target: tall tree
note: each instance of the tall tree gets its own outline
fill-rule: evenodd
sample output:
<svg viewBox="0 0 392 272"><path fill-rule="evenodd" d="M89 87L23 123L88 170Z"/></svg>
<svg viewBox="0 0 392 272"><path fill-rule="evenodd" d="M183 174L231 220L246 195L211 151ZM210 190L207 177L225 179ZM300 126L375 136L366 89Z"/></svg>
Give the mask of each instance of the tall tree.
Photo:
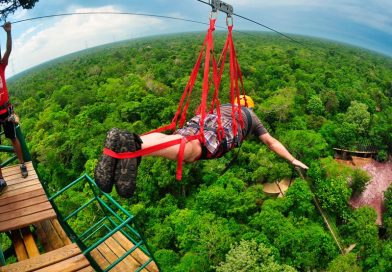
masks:
<svg viewBox="0 0 392 272"><path fill-rule="evenodd" d="M29 9L33 8L36 2L38 2L38 0L0 0L0 5L5 8L1 9L1 17L5 19L9 14L13 13L18 9L21 7L24 9Z"/></svg>

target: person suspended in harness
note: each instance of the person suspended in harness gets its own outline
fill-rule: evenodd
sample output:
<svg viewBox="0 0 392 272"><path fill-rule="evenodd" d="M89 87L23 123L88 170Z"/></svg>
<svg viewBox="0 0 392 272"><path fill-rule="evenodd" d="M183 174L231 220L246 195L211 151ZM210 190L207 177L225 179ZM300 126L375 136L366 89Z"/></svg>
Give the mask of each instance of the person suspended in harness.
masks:
<svg viewBox="0 0 392 272"><path fill-rule="evenodd" d="M17 119L14 113L13 108L9 101L8 89L7 89L5 77L5 70L8 64L8 60L12 49L11 24L12 23L6 22L3 27L7 34L6 50L3 56L0 61L0 123L3 128L4 132L6 138L10 139L14 148L16 154L20 163L20 168L22 177L25 178L29 175L25 164L21 147L20 143L16 136L16 127ZM1 167L0 168L0 194L4 191L7 186L2 174Z"/></svg>
<svg viewBox="0 0 392 272"><path fill-rule="evenodd" d="M105 142L105 148L118 153L125 152L133 152L150 148L154 146L158 146L157 150L148 154L151 156L157 156L172 160L179 160L179 155L183 156L182 161L189 163L204 159L214 159L222 156L231 150L239 146L249 134L254 134L275 153L288 161L293 165L308 170L308 166L298 160L285 148L283 144L269 134L259 119L253 111L254 103L252 99L248 96L240 96L241 110L244 127L238 129L238 133L234 133L232 127L232 104L220 105L221 121L224 132L224 137L220 140L217 132L218 124L218 119L216 111L206 115L204 126L204 133L205 143L201 144L200 139L186 140L182 155L180 152L180 144L172 145L163 149L160 145L197 134L200 129L200 114L189 120L182 128L176 130L173 134L169 135L161 133L153 133L141 136L133 133L123 131L116 128L110 130L107 135ZM128 159L117 159L113 156L108 155L104 153L99 159L98 163L95 169L95 179L100 189L107 193L111 192L114 184L119 195L125 197L132 197L136 186L137 169L140 162L140 157Z"/></svg>

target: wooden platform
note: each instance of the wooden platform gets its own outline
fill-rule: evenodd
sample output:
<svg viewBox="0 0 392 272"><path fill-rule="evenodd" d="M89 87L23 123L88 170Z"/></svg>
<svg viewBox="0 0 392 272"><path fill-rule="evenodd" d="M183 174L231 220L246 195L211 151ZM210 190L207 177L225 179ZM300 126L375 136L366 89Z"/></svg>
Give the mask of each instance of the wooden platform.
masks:
<svg viewBox="0 0 392 272"><path fill-rule="evenodd" d="M72 272L77 271L82 272L94 272L94 269L90 265L88 261L85 257L81 252L79 248L76 244L71 244L69 245L36 257L5 266L0 268L0 272L25 272L29 271L46 272Z"/></svg>
<svg viewBox="0 0 392 272"><path fill-rule="evenodd" d="M124 236L121 232L117 232L106 240L104 242L91 252L91 255L97 263L102 269L106 269L109 265L113 263L134 246L134 244ZM143 265L149 258L145 255L143 251L137 248L121 262L114 267L111 271L121 272L124 271L135 271ZM152 261L141 271L148 272L159 272L157 265Z"/></svg>
<svg viewBox="0 0 392 272"><path fill-rule="evenodd" d="M4 178L8 186L2 195L0 195L0 232L23 228L46 219L55 218L56 214L46 196L43 188L33 167L31 162L27 162L26 164L29 174L27 178L22 178L20 171L19 165L2 168Z"/></svg>
<svg viewBox="0 0 392 272"><path fill-rule="evenodd" d="M46 252L48 252L68 245L72 243L63 229L57 219L48 219L34 224L36 230L36 234L38 239Z"/></svg>

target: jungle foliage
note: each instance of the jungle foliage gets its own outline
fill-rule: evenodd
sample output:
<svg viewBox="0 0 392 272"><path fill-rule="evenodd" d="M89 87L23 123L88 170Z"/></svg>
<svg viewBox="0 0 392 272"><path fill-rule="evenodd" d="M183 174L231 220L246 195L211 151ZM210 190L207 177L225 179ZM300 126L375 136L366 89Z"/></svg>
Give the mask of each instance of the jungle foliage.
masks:
<svg viewBox="0 0 392 272"><path fill-rule="evenodd" d="M132 199L124 200L113 194L123 206L135 215L137 222L163 271L340 271L338 267L355 267L354 271L391 271L392 247L391 235L382 240L378 235L375 212L368 207L352 211L347 202L354 191L359 192L366 178L348 168L342 168L331 158L333 146L347 149L378 150L385 160L392 151L392 60L384 56L329 42L297 37L310 46L311 50L273 35L254 33L248 35L235 33L235 41L247 92L256 102L255 110L271 134L283 142L296 157L311 166L309 173L309 183L299 178L292 167L254 139L250 139L243 144L237 158L225 172L226 167L238 151L233 151L220 159L185 165L182 182L175 181L176 162L150 157L143 158L138 175L137 192ZM50 192L55 192L86 172L91 175L101 153L106 132L113 126L141 133L170 122L201 45L205 33L195 33L141 39L118 43L83 51L34 68L9 80L8 85L12 101L22 121L22 128L41 177L48 183ZM318 197L323 208L329 215L345 246L356 243L354 250L345 257L339 256L339 251L312 201L313 194ZM270 198L263 193L262 183L278 181L283 178L295 178L294 182L284 198ZM228 102L228 76L226 73L222 82L221 101ZM200 100L200 79L192 100L190 115ZM216 48L222 48L224 34L218 32ZM353 176L358 181L355 189L349 186ZM75 198L86 197L82 189Z"/></svg>

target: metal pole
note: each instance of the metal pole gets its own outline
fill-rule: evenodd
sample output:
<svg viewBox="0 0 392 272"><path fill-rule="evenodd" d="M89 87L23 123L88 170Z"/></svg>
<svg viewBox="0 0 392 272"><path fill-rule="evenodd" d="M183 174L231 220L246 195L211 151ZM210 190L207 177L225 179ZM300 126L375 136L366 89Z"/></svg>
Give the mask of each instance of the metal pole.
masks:
<svg viewBox="0 0 392 272"><path fill-rule="evenodd" d="M5 260L4 255L2 249L2 236L0 236L0 265L3 266L5 265Z"/></svg>

